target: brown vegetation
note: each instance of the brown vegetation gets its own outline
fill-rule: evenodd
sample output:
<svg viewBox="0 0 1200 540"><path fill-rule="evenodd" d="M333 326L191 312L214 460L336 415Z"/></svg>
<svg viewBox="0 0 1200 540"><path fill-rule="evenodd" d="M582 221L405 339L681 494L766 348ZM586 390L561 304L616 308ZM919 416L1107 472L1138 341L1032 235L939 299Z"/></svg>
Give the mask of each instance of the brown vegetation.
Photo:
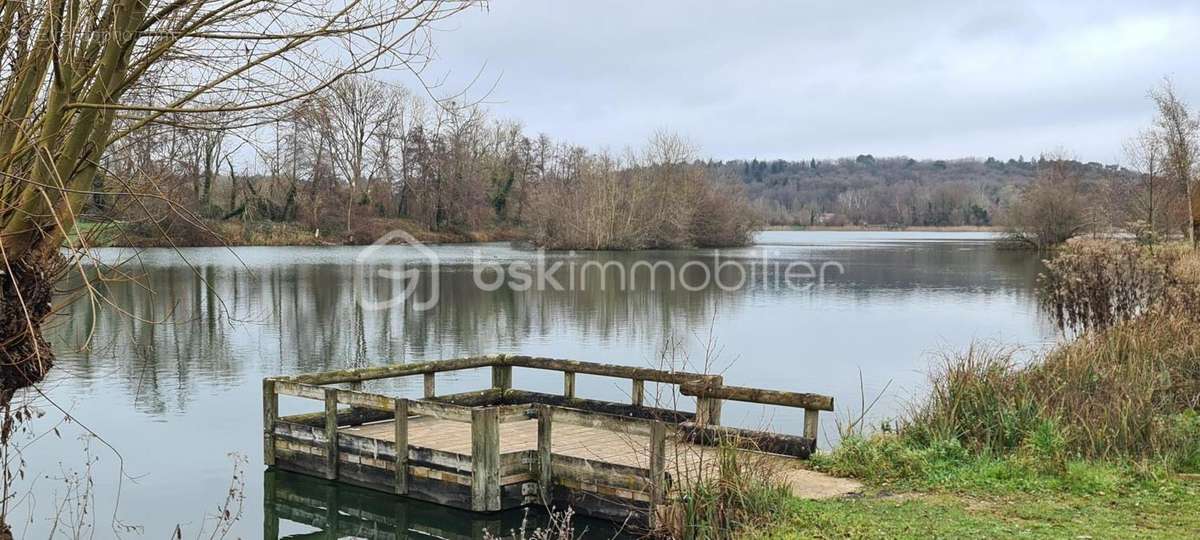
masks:
<svg viewBox="0 0 1200 540"><path fill-rule="evenodd" d="M1038 249L1043 249L1061 244L1093 227L1094 223L1089 212L1091 207L1081 177L1074 173L1065 159L1056 157L1051 159L1040 169L1037 177L1020 195L1009 210L1008 221L1012 225L1010 237Z"/></svg>
<svg viewBox="0 0 1200 540"><path fill-rule="evenodd" d="M397 65L416 70L429 55L428 26L474 4L468 1L429 1L413 3L233 2L150 0L48 0L39 2L3 2L0 9L0 185L0 403L4 423L0 444L7 443L15 417L9 406L16 391L40 382L53 364L53 357L41 329L51 311L52 288L66 264L59 252L69 234L78 248L89 244L77 225L92 207L140 210L152 222L167 214L214 214L213 179L223 160L222 146L233 130L267 124L284 107L318 94L348 75ZM174 197L180 191L168 180L170 168L188 168L197 206L182 207ZM156 161L151 150L168 141L178 161ZM237 204L238 189L229 189L228 211ZM0 512L0 536L8 532ZM158 137L164 132L180 136L171 140Z"/></svg>
<svg viewBox="0 0 1200 540"><path fill-rule="evenodd" d="M1200 259L1179 246L1146 247L1125 242L1081 240L1071 243L1047 263L1047 270L1039 278L1039 298L1062 329L1103 329L1151 312L1156 312L1200 318Z"/></svg>
<svg viewBox="0 0 1200 540"><path fill-rule="evenodd" d="M659 132L642 153L619 160L605 154L594 155L579 153L569 176L539 184L528 200L527 219L531 238L537 244L556 249L641 249L743 245L749 242L758 222L747 200L734 186L712 177L702 165L695 163L691 149L680 137Z"/></svg>

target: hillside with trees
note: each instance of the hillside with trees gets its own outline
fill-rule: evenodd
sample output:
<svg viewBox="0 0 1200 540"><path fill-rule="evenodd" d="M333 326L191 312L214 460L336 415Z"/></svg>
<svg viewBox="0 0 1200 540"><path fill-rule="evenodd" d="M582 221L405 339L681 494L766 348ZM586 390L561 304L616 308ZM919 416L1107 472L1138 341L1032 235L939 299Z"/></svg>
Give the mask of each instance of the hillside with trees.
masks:
<svg viewBox="0 0 1200 540"><path fill-rule="evenodd" d="M833 160L784 161L738 160L708 163L709 167L723 176L739 181L764 217L770 224L810 226L876 225L900 227L919 226L994 226L1004 224L1006 211L1025 188L1045 169L1053 163L1064 167L1094 190L1113 178L1131 174L1120 166L1042 156L1035 158L995 159L917 160L905 157L877 158L867 153L856 157Z"/></svg>

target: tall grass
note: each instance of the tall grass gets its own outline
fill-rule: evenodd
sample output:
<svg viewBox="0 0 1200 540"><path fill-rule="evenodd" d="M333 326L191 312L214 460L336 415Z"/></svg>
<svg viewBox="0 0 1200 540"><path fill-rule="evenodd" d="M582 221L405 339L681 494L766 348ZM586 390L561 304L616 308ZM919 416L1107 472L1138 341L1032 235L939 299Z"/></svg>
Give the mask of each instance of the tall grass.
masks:
<svg viewBox="0 0 1200 540"><path fill-rule="evenodd" d="M768 524L784 507L791 493L781 478L778 464L768 456L740 450L735 441L725 440L716 449L710 461L701 463L700 467L677 467L684 477L678 478L670 495L671 503L663 513L653 536L683 540L720 540L734 538L739 531Z"/></svg>
<svg viewBox="0 0 1200 540"><path fill-rule="evenodd" d="M893 434L883 434L871 439L846 439L829 466L837 472L867 477L895 478L917 476L938 469L937 463L976 459L1024 459L1031 471L1066 475L1080 459L1156 465L1179 471L1200 471L1200 303L1200 256L1177 248L1151 250L1131 244L1080 242L1069 245L1051 262L1041 284L1043 299L1065 328L1079 329L1076 338L1031 361L1022 360L1013 349L979 345L947 356L931 376L930 395L914 405Z"/></svg>
<svg viewBox="0 0 1200 540"><path fill-rule="evenodd" d="M1174 462L1189 461L1184 457L1200 449L1200 439L1188 420L1200 405L1200 333L1190 318L1155 314L1084 335L1048 353L1042 360L1024 365L1015 360L1012 351L977 346L949 358L933 376L930 397L914 409L902 432L923 445L953 439L970 451L1005 454L1058 437L1069 454L1086 458L1164 459Z"/></svg>

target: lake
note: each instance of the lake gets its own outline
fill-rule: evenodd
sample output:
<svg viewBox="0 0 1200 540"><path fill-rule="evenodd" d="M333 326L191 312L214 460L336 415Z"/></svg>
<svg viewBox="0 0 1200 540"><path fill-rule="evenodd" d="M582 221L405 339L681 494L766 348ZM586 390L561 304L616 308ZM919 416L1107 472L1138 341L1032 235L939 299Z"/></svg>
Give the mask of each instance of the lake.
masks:
<svg viewBox="0 0 1200 540"><path fill-rule="evenodd" d="M620 253L544 253L508 244L414 246L149 250L99 250L96 257L106 264L128 259L122 268L138 281L112 281L103 286L107 304L94 307L85 295L69 307L50 332L59 360L37 404L46 413L23 438L26 466L11 521L18 536L46 537L59 519L58 532L92 521L96 537L131 536L168 537L178 524L186 538L221 525L213 518L235 485L229 537L259 537L264 529L264 490L338 509L340 515L407 515L407 524L369 522L381 527L407 527L415 523L496 527L496 522L477 523L462 514L287 475L263 474L260 382L264 376L495 353L516 353L652 367L671 365L724 374L726 383L834 395L837 413L822 415L823 446L837 439L836 418L846 418L883 391L870 416L875 422L896 416L921 389L937 355L983 341L1040 350L1058 338L1054 326L1039 312L1033 290L1041 264L1035 253L999 249L988 233L852 232L760 232L755 245L742 249ZM802 411L726 404L721 420L726 424L800 432ZM580 396L627 400L628 389L609 379L580 376L576 385ZM439 378L438 393L482 388L490 383L489 373L480 370ZM557 374L517 369L513 385L534 390L562 391ZM418 397L418 379L372 383L367 389ZM314 528L286 519L279 522L282 536L312 532ZM284 401L283 414L316 409ZM380 270L413 269L405 281ZM502 528L521 518L506 516Z"/></svg>

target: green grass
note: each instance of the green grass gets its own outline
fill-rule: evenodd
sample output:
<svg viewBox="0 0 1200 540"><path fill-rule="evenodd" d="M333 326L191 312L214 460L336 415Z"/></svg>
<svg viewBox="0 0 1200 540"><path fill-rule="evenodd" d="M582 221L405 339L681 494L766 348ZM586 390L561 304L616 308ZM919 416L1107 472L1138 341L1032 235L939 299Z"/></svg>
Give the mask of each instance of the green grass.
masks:
<svg viewBox="0 0 1200 540"><path fill-rule="evenodd" d="M1034 451L998 457L971 455L952 442L918 448L896 437L882 436L869 440L851 439L832 455L822 455L812 462L816 468L832 472L855 472L870 485L862 497L822 501L789 500L780 516L771 525L746 532L745 538L1192 538L1200 531L1200 480L1185 480L1162 466L1065 459L1060 466L1047 467L1045 458Z"/></svg>
<svg viewBox="0 0 1200 540"><path fill-rule="evenodd" d="M783 518L769 529L750 532L749 538L1118 538L1193 538L1200 529L1200 495L1195 487L1175 483L1154 490L1083 495L1062 492L965 494L952 492L908 493L897 495L874 491L859 499L828 501L792 501Z"/></svg>

